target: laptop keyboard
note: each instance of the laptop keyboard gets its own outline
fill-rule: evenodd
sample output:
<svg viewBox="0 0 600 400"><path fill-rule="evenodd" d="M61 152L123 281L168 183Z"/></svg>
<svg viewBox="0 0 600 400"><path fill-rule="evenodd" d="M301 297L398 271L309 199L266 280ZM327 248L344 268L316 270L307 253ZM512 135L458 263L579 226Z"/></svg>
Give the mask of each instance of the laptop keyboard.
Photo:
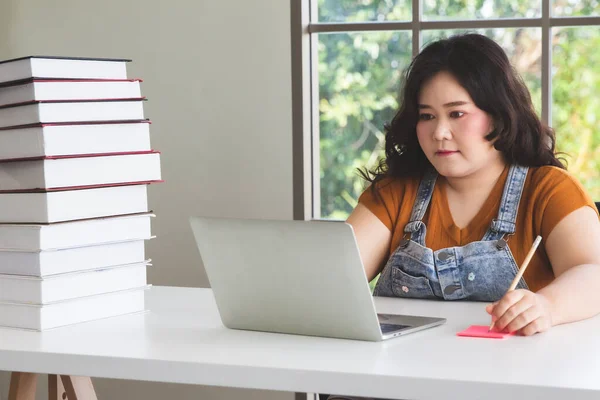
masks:
<svg viewBox="0 0 600 400"><path fill-rule="evenodd" d="M391 324L380 323L382 334L385 334L393 331L397 331L405 328L409 328L410 326L409 325Z"/></svg>

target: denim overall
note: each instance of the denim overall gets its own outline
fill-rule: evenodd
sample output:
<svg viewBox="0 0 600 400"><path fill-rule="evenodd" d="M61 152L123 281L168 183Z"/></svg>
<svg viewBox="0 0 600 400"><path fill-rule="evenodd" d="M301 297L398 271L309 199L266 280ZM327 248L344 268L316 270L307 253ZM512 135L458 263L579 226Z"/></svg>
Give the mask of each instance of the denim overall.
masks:
<svg viewBox="0 0 600 400"><path fill-rule="evenodd" d="M374 291L374 296L454 300L464 300L493 302L498 300L506 293L518 271L518 267L507 244L507 236L514 234L517 214L523 187L528 171L527 167L511 166L505 184L497 219L493 220L489 228L482 239L460 247L452 247L433 251L425 245L426 227L422 220L432 196L437 174L435 170L427 171L420 184L409 222L404 229L405 235L383 269ZM522 277L516 289L529 289Z"/></svg>

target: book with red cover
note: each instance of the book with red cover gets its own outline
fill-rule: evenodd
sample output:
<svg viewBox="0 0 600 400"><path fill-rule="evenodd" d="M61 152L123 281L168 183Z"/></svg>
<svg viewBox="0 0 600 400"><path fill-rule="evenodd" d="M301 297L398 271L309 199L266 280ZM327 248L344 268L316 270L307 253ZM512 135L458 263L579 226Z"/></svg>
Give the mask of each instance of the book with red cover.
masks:
<svg viewBox="0 0 600 400"><path fill-rule="evenodd" d="M104 80L81 80L39 79L30 78L29 79L4 83L0 84L0 106L15 104L20 104L33 101L72 100L117 99L129 99L142 97L141 90L140 79Z"/></svg>
<svg viewBox="0 0 600 400"><path fill-rule="evenodd" d="M149 211L147 196L147 186L162 181L131 182L112 185L85 186L77 187L0 192L0 223L51 223L64 221L103 217L111 215L123 215Z"/></svg>
<svg viewBox="0 0 600 400"><path fill-rule="evenodd" d="M125 183L161 181L160 153L155 150L148 151L121 153L50 156L4 160L0 161L0 192L19 192L41 190L50 191L60 189L87 187L112 186Z"/></svg>
<svg viewBox="0 0 600 400"><path fill-rule="evenodd" d="M108 58L70 57L34 55L30 56L0 61L0 82L4 82L15 81L30 78L94 79L127 79L127 63L132 61L130 59Z"/></svg>
<svg viewBox="0 0 600 400"><path fill-rule="evenodd" d="M151 238L151 219L155 215L151 212L142 213L74 220L43 224L23 223L0 224L0 251L37 251L72 248L110 243L115 243L133 240L145 240Z"/></svg>
<svg viewBox="0 0 600 400"><path fill-rule="evenodd" d="M143 102L147 99L144 96L139 98L121 99L65 100L59 100L31 101L0 106L0 127L12 127L42 123L80 122L93 121L144 120Z"/></svg>
<svg viewBox="0 0 600 400"><path fill-rule="evenodd" d="M0 160L76 154L99 154L151 151L150 134L150 128L151 120L112 121L99 121L67 123L34 124L14 127L0 128Z"/></svg>

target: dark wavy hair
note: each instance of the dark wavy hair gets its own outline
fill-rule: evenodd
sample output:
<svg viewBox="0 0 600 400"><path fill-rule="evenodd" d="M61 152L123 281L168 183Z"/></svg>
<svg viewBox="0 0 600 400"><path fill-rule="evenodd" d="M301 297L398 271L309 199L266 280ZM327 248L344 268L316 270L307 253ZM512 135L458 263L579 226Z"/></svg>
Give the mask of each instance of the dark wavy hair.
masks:
<svg viewBox="0 0 600 400"><path fill-rule="evenodd" d="M416 128L419 116L418 97L423 84L441 71L450 73L469 94L476 106L490 115L493 121L494 130L485 137L488 141L494 141L494 147L502 153L507 163L533 167L549 165L565 169L563 164L555 155L555 132L540 120L536 113L528 90L518 73L514 70L502 48L494 41L482 35L470 33L439 40L426 46L413 60L405 72L400 109L389 124L385 124L385 157L373 171L359 170L360 175L372 184L373 191L377 182L384 178L415 177L421 176L425 169L432 167L418 143Z"/></svg>

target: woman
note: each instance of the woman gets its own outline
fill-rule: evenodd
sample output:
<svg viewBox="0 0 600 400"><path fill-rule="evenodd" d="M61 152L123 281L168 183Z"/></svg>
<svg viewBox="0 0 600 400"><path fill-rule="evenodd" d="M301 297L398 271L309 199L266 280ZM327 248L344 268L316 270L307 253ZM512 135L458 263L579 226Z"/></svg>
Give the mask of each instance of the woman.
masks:
<svg viewBox="0 0 600 400"><path fill-rule="evenodd" d="M359 198L359 203L347 220L354 228L361 256L369 281L381 273L373 295L432 299L484 301L498 331L517 332L526 336L545 331L554 325L585 319L599 313L600 307L600 224L594 202L555 156L553 131L538 120L528 90L511 66L505 53L494 41L478 34L465 34L429 44L413 61L406 74L401 108L387 129L385 159L375 172L363 174L372 184ZM537 235L543 239L515 291L506 292Z"/></svg>

